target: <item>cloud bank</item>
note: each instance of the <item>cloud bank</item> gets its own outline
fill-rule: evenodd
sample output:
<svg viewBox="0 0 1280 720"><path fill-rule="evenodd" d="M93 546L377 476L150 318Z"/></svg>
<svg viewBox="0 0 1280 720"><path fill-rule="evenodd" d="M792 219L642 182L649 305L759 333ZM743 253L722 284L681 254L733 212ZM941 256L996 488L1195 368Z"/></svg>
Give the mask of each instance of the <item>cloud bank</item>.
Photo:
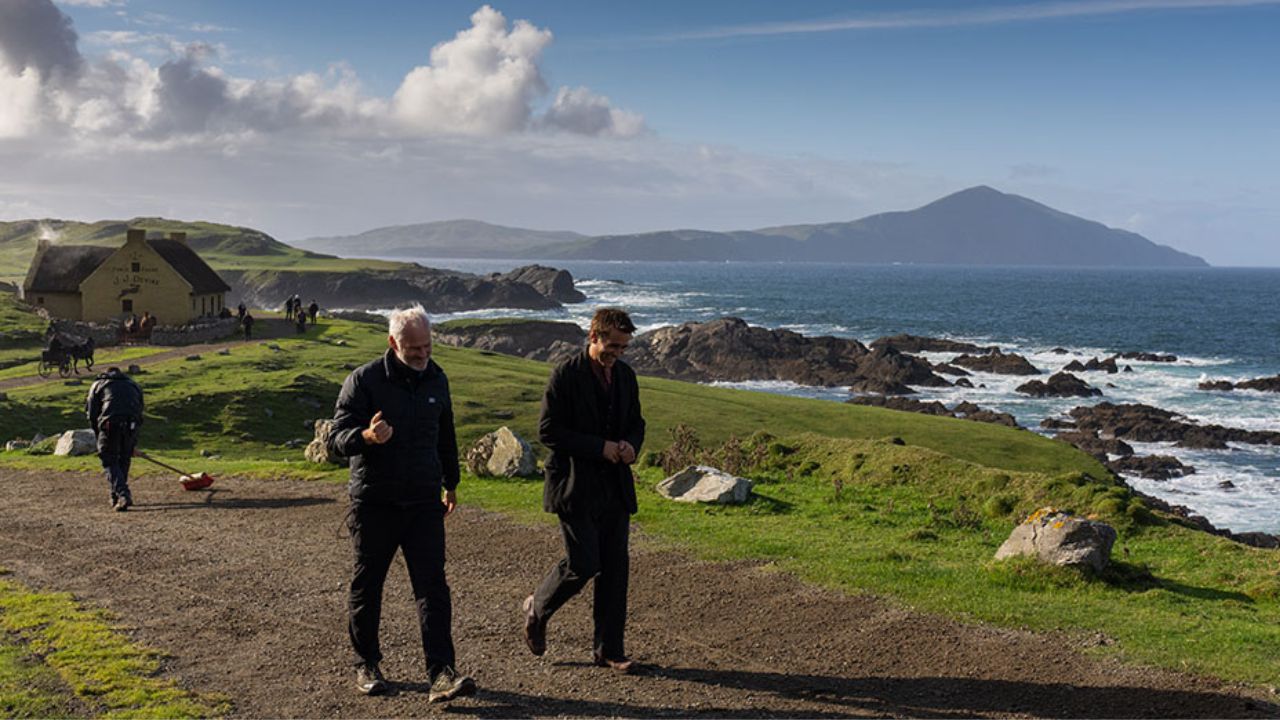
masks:
<svg viewBox="0 0 1280 720"><path fill-rule="evenodd" d="M83 57L72 21L49 0L3 0L0 4L0 95L7 99L0 109L0 139L66 135L86 145L131 141L165 147L214 139L227 144L249 137L297 132L352 136L410 138L443 135L486 136L559 132L590 136L633 137L646 131L642 117L613 107L606 98L583 88L561 88L545 112L538 109L550 92L539 68L540 55L553 40L551 32L519 19L512 26L500 12L486 5L472 14L470 27L430 49L429 62L408 72L392 98L369 96L352 69L339 65L324 71L268 80L233 77L218 66L219 48L199 43L173 47L169 58L158 65L130 50L144 38L127 33L98 35L94 41L113 42L114 49L101 57Z"/></svg>

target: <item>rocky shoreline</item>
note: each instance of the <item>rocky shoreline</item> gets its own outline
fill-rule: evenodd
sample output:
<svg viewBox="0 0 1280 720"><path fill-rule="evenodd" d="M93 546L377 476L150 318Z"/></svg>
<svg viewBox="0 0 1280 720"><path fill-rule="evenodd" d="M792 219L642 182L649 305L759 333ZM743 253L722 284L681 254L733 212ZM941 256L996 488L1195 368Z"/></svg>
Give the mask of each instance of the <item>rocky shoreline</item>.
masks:
<svg viewBox="0 0 1280 720"><path fill-rule="evenodd" d="M314 299L323 307L362 310L381 309L418 301L431 313L446 313L499 308L546 310L561 308L562 304L582 302L586 297L574 287L573 276L566 270L531 264L502 274L479 275L417 266L385 270L360 270L347 272L260 270L219 272L232 288L231 296L251 306L272 309L281 307L287 298L297 295L307 303Z"/></svg>
<svg viewBox="0 0 1280 720"><path fill-rule="evenodd" d="M810 337L788 330L752 326L737 317L665 327L636 335L625 359L641 375L696 382L784 381L814 387L849 387L849 403L1019 427L1015 416L962 401L952 406L903 397L918 388L975 387L969 371L1025 376L1044 373L1024 357L995 347L910 335L885 336L865 345L855 340L827 336ZM1040 425L1059 439L1095 456L1117 476L1137 476L1160 481L1196 473L1196 468L1165 454L1138 456L1129 442L1170 442L1183 449L1226 449L1231 442L1280 446L1280 433L1197 424L1178 414L1146 405L1103 403L1075 407L1066 417L1045 419ZM514 320L439 327L440 342L553 362L582 349L587 335L574 323ZM1109 374L1134 371L1120 360L1159 363L1177 362L1174 355L1130 351L1083 362L1072 361L1045 380L1034 379L1016 387L1016 392L1033 397L1100 397L1104 391L1067 371ZM1190 509L1143 495L1148 504L1209 532L1260 547L1280 547L1280 538L1263 533L1236 533L1216 527ZM956 353L954 358L938 363L912 353Z"/></svg>

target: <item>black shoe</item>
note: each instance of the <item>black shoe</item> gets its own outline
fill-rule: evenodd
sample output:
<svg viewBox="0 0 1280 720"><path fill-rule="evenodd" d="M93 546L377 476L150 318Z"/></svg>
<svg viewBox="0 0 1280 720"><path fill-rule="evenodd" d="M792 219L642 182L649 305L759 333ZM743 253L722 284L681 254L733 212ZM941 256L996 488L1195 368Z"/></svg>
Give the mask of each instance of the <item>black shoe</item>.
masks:
<svg viewBox="0 0 1280 720"><path fill-rule="evenodd" d="M118 497L113 491L110 495L110 508L114 509L118 500Z"/></svg>
<svg viewBox="0 0 1280 720"><path fill-rule="evenodd" d="M534 596L530 595L524 600L523 607L525 619L523 634L526 645L534 656L542 656L546 650L545 626L539 622L534 611Z"/></svg>
<svg viewBox="0 0 1280 720"><path fill-rule="evenodd" d="M113 505L115 512L126 512L132 503L128 495L119 495Z"/></svg>
<svg viewBox="0 0 1280 720"><path fill-rule="evenodd" d="M356 685L359 692L366 695L376 695L384 693L389 689L388 683L383 676L377 664L370 663L361 665L356 670Z"/></svg>
<svg viewBox="0 0 1280 720"><path fill-rule="evenodd" d="M446 666L437 673L432 681L428 697L428 703L449 701L457 697L468 696L475 694L477 687L475 682L471 677L459 674L453 666Z"/></svg>
<svg viewBox="0 0 1280 720"><path fill-rule="evenodd" d="M632 660L624 656L616 658L607 658L602 655L595 655L593 659L595 665L608 668L621 674L629 674L637 669L637 664Z"/></svg>

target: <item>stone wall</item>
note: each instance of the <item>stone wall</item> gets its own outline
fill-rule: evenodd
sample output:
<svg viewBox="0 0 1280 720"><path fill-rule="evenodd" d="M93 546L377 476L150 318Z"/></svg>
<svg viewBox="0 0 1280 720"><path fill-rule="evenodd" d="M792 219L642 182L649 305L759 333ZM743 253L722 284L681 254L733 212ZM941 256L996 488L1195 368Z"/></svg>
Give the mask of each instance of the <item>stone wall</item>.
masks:
<svg viewBox="0 0 1280 720"><path fill-rule="evenodd" d="M240 325L235 317L222 319L205 319L180 326L159 326L154 329L150 341L152 345L177 346L210 342L230 336L238 332Z"/></svg>

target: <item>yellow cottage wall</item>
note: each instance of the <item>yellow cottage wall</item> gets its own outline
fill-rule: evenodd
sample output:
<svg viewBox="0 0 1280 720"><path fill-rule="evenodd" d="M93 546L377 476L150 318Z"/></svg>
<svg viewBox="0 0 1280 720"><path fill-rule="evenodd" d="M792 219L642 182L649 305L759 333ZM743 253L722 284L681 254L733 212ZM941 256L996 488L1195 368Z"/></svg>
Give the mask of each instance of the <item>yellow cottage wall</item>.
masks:
<svg viewBox="0 0 1280 720"><path fill-rule="evenodd" d="M24 294L23 301L36 308L43 308L53 317L69 319L80 319L82 310L81 303L81 296L77 293L64 293L31 292Z"/></svg>
<svg viewBox="0 0 1280 720"><path fill-rule="evenodd" d="M196 311L192 312L192 288L188 282L145 242L131 240L113 254L81 284L81 291L83 311L82 320L103 321L119 319L129 314L123 308L123 300L132 300L132 312L140 317L148 310L163 325L181 324L199 316L200 298L196 296Z"/></svg>

